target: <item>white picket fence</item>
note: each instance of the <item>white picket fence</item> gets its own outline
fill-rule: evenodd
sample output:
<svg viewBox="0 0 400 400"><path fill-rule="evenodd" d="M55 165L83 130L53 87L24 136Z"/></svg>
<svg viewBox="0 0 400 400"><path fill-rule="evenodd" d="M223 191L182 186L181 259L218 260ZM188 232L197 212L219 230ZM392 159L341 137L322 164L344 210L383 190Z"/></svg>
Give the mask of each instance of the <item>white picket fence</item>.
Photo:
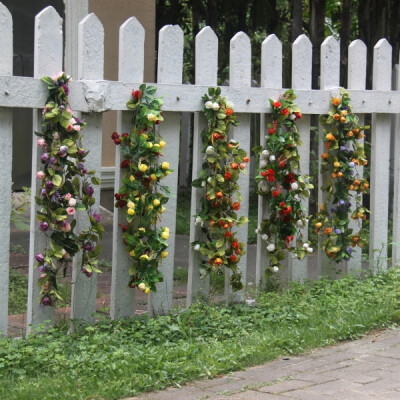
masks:
<svg viewBox="0 0 400 400"><path fill-rule="evenodd" d="M34 109L34 130L40 128L42 108L47 96L47 90L40 77L54 75L63 69L63 42L62 19L51 6L36 16L35 34L34 78L12 76L13 51L12 20L9 11L0 2L0 185L2 189L0 193L0 331L7 332L10 225L11 172L12 158L12 108L21 107ZM349 45L348 84L354 110L358 114L372 113L372 123L370 249L371 266L377 259L373 250L386 246L388 239L388 217L389 201L393 201L393 242L400 242L400 198L399 194L400 172L399 160L400 140L396 127L392 131L395 158L394 169L394 196L389 199L389 167L392 115L400 114L400 93L392 90L392 51L389 43L383 38L374 47L373 90L365 90L366 72L366 46L358 39ZM104 33L102 25L95 15L91 14L84 18L79 25L78 74L70 84L70 103L73 110L80 112L88 124L84 132L85 145L90 151L87 161L88 169L101 170L102 137L101 126L103 111L118 110L117 132L130 130L130 117L125 105L133 89L143 82L144 58L144 29L134 17L128 19L120 28L119 54L119 81L103 81L104 47ZM196 36L195 85L182 84L184 32L177 26L166 26L159 32L157 95L165 95L163 108L165 121L160 126L160 132L166 141L165 158L174 170L178 171L181 112L194 112L193 158L193 177L196 178L202 161L200 133L204 126L201 97L209 87L217 85L218 38L208 26ZM250 114L258 113L261 117L260 138L264 138L265 118L270 110L268 98L277 98L282 92L282 44L275 35L268 36L262 44L260 88L251 87L251 47L249 37L240 31L230 40L230 59L229 86L222 88L222 94L228 97L235 105L240 124L234 131L234 137L249 154L250 150ZM331 95L338 92L340 64L339 43L332 37L326 38L321 47L321 61L320 90L311 90L312 45L306 36L302 35L292 45L292 85L298 97L297 102L304 116L298 123L304 145L300 150L302 171L309 174L310 156L310 115L326 113L329 109ZM129 261L121 239L119 226L122 216L119 210L114 210L111 306L111 318L129 317L135 314L134 291L126 287ZM171 228L169 255L161 267L165 280L157 286L157 293L149 295L149 310L153 313L166 313L172 306L176 204L176 197L171 197L162 224ZM32 200L29 259L28 327L54 320L54 307L39 307L38 300L37 272L34 268L34 254L42 248L43 239L36 229L36 205ZM89 279L82 275L78 267L73 270L71 319L92 321L96 305L96 275ZM187 305L200 294L208 294L209 281L200 279L198 256L189 248L189 273L187 291ZM288 259L289 276L295 280L302 280L308 277L308 260ZM265 247L260 240L257 244L256 279L258 283L263 275L265 262ZM249 208L249 175L242 175L240 182L243 198L241 213L247 216ZM35 140L32 150L32 197L37 192L37 184L35 174L41 164ZM345 268L355 270L361 268L361 255L359 250ZM167 176L165 183L176 193L178 185L178 173ZM192 216L199 205L199 193L193 189L191 212ZM246 225L240 228L239 239L247 244L248 229ZM197 240L199 228L191 223L190 241ZM320 254L318 266L321 275L326 269L326 259ZM242 257L239 267L246 281L246 257ZM400 260L398 247L393 246L393 261ZM261 199L258 205L259 219L262 219L264 205ZM120 175L117 167L115 181L117 192L120 182ZM120 156L117 148L116 165L120 165ZM95 194L99 206L100 192L98 188ZM380 265L387 269L387 262L383 258ZM188 153L186 147L180 152Z"/></svg>

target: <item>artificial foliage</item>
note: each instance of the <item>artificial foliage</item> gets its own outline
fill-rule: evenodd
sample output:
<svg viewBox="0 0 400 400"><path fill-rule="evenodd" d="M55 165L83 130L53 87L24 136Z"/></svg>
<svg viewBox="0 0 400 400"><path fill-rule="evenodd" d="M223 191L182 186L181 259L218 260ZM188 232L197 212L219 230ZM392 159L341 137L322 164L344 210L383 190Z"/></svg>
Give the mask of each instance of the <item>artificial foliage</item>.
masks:
<svg viewBox="0 0 400 400"><path fill-rule="evenodd" d="M321 171L324 175L324 183L321 189L326 197L326 203L321 204L319 213L313 222L315 232L319 234L321 239L321 247L329 258L336 262L350 259L355 246L363 247L367 243L368 237L365 225L369 211L362 203L362 195L369 192L369 184L367 179L361 177L359 167L367 165L367 161L363 143L359 140L364 137L363 131L369 127L359 125L357 116L353 113L348 92L341 88L340 96L331 98L331 107L328 114L320 116L320 122L323 127L323 138L326 150L321 154ZM350 219L358 222L355 227L351 226Z"/></svg>
<svg viewBox="0 0 400 400"><path fill-rule="evenodd" d="M265 216L255 232L260 235L265 243L269 266L266 270L267 274L278 271L282 266L281 262L285 257L286 252L290 252L300 260L314 251L308 242L303 240L303 231L308 221L306 211L302 205L302 200L309 196L309 191L313 186L309 181L309 177L301 174L299 163L300 158L298 148L301 144L300 135L295 122L303 116L294 101L296 97L293 90L288 90L277 100L269 99L272 112L271 117L272 121L268 126L265 138L265 144L254 148L254 152L259 156L259 169L255 179L258 185L257 193L265 199L266 207Z"/></svg>
<svg viewBox="0 0 400 400"><path fill-rule="evenodd" d="M238 264L244 253L244 244L237 239L235 227L240 226L247 222L247 218L243 216L239 217L238 212L240 208L241 196L238 180L241 173L245 173L246 163L249 162L249 158L244 150L240 148L240 144L231 137L230 128L239 125L233 109L233 104L224 97L222 97L220 88L209 88L207 93L202 98L204 105L204 114L207 120L207 128L202 131L203 153L203 163L198 178L192 182L192 186L203 190L200 202L200 208L195 216L197 224L201 225L201 235L200 239L192 243L194 250L199 252L203 255L201 262L202 266L201 271L205 274L212 272L222 273L225 267L232 271L230 283L234 291L242 289L243 285Z"/></svg>
<svg viewBox="0 0 400 400"><path fill-rule="evenodd" d="M162 215L165 211L165 205L168 200L169 188L160 184L161 180L172 172L167 161L158 161L163 155L163 149L166 143L158 133L156 127L163 119L161 110L162 99L155 97L156 88L142 84L138 90L133 90L131 99L127 103L127 108L132 111L132 131L119 135L116 131L112 135L112 139L116 145L120 145L121 163L121 186L115 196L115 207L120 209L124 213L126 221L122 226L122 235L131 263L129 270L129 279L127 283L132 288L137 287L147 294L151 291L156 291L156 283L162 281L162 274L158 269L162 259L168 257L167 242L170 232L168 227L158 227Z"/></svg>
<svg viewBox="0 0 400 400"><path fill-rule="evenodd" d="M99 243L104 229L100 223L101 217L93 207L96 203L93 185L100 185L100 180L95 176L96 170L88 171L85 165L85 158L89 152L82 146L82 136L81 131L86 124L74 115L68 105L68 89L69 76L62 72L54 77L43 77L42 81L48 86L49 94L42 112L42 132L34 132L38 137L37 143L43 150L40 156L42 167L35 175L41 181L39 193L35 198L39 208L37 212L38 230L42 232L46 239L46 247L40 252L35 255L37 267L40 273L38 282L41 289L40 303L45 306L52 306L61 296L58 288L57 275L60 269L66 269L72 258L77 255L82 273L89 277L95 272L101 272L97 266L101 247ZM81 212L86 212L90 223L88 228L76 233L77 215Z"/></svg>

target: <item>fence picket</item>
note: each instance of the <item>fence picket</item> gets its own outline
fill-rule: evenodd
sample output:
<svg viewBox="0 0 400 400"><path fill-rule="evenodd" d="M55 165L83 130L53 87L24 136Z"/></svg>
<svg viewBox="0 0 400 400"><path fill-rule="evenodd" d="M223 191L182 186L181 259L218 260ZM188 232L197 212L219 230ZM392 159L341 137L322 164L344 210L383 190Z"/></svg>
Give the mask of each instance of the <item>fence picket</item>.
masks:
<svg viewBox="0 0 400 400"><path fill-rule="evenodd" d="M244 32L239 32L231 39L230 46L230 62L229 77L230 87L251 87L251 44L250 39ZM238 142L240 147L250 156L251 147L250 120L250 114L246 113L241 113L237 116L240 124L232 130L232 137ZM238 182L242 196L242 199L238 216L243 216L248 217L249 211L249 202L250 174L240 174ZM238 264L238 268L242 275L243 284L246 285L247 279L247 251L248 223L237 228L237 237L239 241L244 243L245 256L241 258ZM225 269L225 295L227 300L240 301L244 301L244 290L233 293L230 284L230 270ZM251 97L246 102L251 103ZM248 164L247 169L250 169Z"/></svg>
<svg viewBox="0 0 400 400"><path fill-rule="evenodd" d="M52 326L54 319L54 307L47 306L43 307L39 305L40 291L38 284L38 271L34 268L35 262L35 254L42 250L47 243L43 234L37 231L37 227L36 212L38 208L35 201L38 185L36 173L42 166L36 142L36 137L33 133L32 162L31 196L30 234L29 253L28 305L27 314L27 334L31 331L33 327L45 323ZM50 6L46 8L36 16L35 20L34 65L34 77L39 78L56 74L62 70L63 43L62 20L54 8ZM41 131L41 121L42 119L41 110L33 110L33 131Z"/></svg>
<svg viewBox="0 0 400 400"><path fill-rule="evenodd" d="M150 314L164 314L170 310L172 306L172 300L175 246L176 218L176 212L177 196L171 196L166 206L166 210L162 217L161 226L170 227L170 236L168 240L168 255L159 268L163 275L163 282L157 283L157 292L149 295L149 310ZM182 84L183 62L183 45L184 41L182 29L178 26L167 25L161 29L159 35L158 64L157 82L161 83ZM164 150L164 160L168 161L174 172L168 176L163 181L163 185L168 186L173 193L178 193L178 179L180 134L179 130L180 124L181 114L176 112L167 112L163 115L165 119L160 126L160 135L163 137L167 144Z"/></svg>
<svg viewBox="0 0 400 400"><path fill-rule="evenodd" d="M320 85L321 90L331 89L335 94L340 90L338 90L340 79L340 45L332 35L324 40L321 46L321 62ZM317 266L319 275L332 275L332 263L321 248L319 243ZM325 182L325 178L319 171L318 176L318 204L326 203L326 197L321 189ZM325 147L324 143L321 125L319 128L320 133L319 138L318 165L318 170L321 171L321 159L320 155L324 152ZM328 113L331 102L326 111Z"/></svg>
<svg viewBox="0 0 400 400"><path fill-rule="evenodd" d="M205 85L214 87L217 85L218 57L218 38L210 27L205 27L196 35L195 52L195 81L196 85ZM207 296L209 292L209 277L201 279L200 266L200 257L190 245L189 252L189 264L187 294L187 307L201 294ZM201 131L207 126L204 116L197 112L194 114L193 145L192 178L193 180L198 178L198 172L201 168L203 160ZM200 233L200 226L196 226L193 218L200 206L201 191L192 187L191 196L190 244L199 239ZM200 97L198 102L201 103Z"/></svg>
<svg viewBox="0 0 400 400"><path fill-rule="evenodd" d="M121 235L121 228L119 224L123 225L126 222L125 213L118 208L114 208L113 223L113 242L112 265L112 275L111 294L110 315L112 319L117 319L123 317L132 317L135 313L135 291L128 287L130 260L129 256L125 249L125 245ZM145 33L144 29L140 23L136 18L131 17L120 27L119 36L119 66L118 77L120 81L142 82L144 73L144 49ZM130 131L132 126L131 119L131 112L123 111L118 111L117 118L117 131L120 133ZM115 188L114 192L117 193L122 183L120 166L121 160L120 147L116 145L115 162ZM129 99L130 91L125 96Z"/></svg>
<svg viewBox="0 0 400 400"><path fill-rule="evenodd" d="M392 130L393 152L393 164L394 182L393 205L393 224L392 247L392 265L394 266L398 264L400 260L400 159L398 155L400 154L400 137L399 133L400 129L400 114L392 116L392 124L393 122ZM400 65L398 64L394 68L395 78L395 83L393 89L399 91L400 89Z"/></svg>
<svg viewBox="0 0 400 400"><path fill-rule="evenodd" d="M99 19L93 14L89 14L80 23L78 29L78 79L99 80L103 79L104 61L104 32L103 27ZM93 322L96 309L97 281L97 274L95 273L89 278L81 272L80 266L81 254L79 253L74 258L72 274L71 315L71 319L78 321ZM91 114L83 113L82 118L87 124L84 131L83 138L83 147L90 151L86 158L86 167L88 171L95 170L99 176L101 169L102 127L102 114ZM90 228L90 222L86 213L82 212L77 214L77 232ZM101 102L104 95L100 84L97 93L87 91L86 95L88 102ZM100 186L94 186L94 197L96 201L92 208L99 213L100 201Z"/></svg>
<svg viewBox="0 0 400 400"><path fill-rule="evenodd" d="M311 89L312 71L312 45L307 36L303 34L298 37L293 44L292 49L292 86L296 93L296 89ZM302 143L302 146L298 149L300 157L300 167L302 174L309 175L310 171L310 115L304 115L301 119L297 121L297 126L299 130ZM308 263L309 258L305 257L302 261L295 258L289 257L288 264L289 279L296 281L303 281L308 278ZM309 208L309 198L302 199L302 205L307 215ZM307 226L301 230L305 241L308 237L308 228Z"/></svg>
<svg viewBox="0 0 400 400"><path fill-rule="evenodd" d="M12 157L12 109L0 108L0 138L1 142L0 153L0 185L2 189L0 192L0 294L0 333L7 334L8 322L9 271L10 224L11 204L11 191L12 179L11 175ZM0 38L2 38L0 56L0 75L12 75L13 71L13 45L12 16L6 7L0 2Z"/></svg>
<svg viewBox="0 0 400 400"><path fill-rule="evenodd" d="M371 140L371 182L370 207L371 212L370 219L370 235L369 256L371 265L374 270L382 269L387 270L387 254L388 228L389 183L390 136L391 130L391 118L389 114L380 114L372 113ZM391 74L392 48L386 39L380 39L374 48L373 65L373 90L391 90Z"/></svg>
<svg viewBox="0 0 400 400"><path fill-rule="evenodd" d="M367 49L365 44L360 40L355 40L350 45L348 51L348 89L365 90L366 80L366 71ZM353 273L361 269L362 249L358 247L353 249L352 258L347 263L347 273ZM352 227L356 233L358 230L358 222L351 220L349 226L351 229ZM358 165L357 171L361 179L363 176L363 167ZM364 123L364 115L359 115L359 123L362 127ZM355 210L355 202L352 198L351 202L352 204L351 209ZM364 139L360 139L358 143L364 143Z"/></svg>
<svg viewBox="0 0 400 400"><path fill-rule="evenodd" d="M282 44L275 34L271 34L263 41L261 51L261 74L260 81L262 88L270 87L278 89L282 89ZM263 287L264 283L265 271L267 262L266 247L266 243L262 240L261 235L257 235L256 264L256 287ZM262 196L258 196L258 226L260 226L262 220L268 216L268 212L267 203ZM266 124L267 122L265 112L260 115L260 145L265 146ZM265 100L265 107L269 106L267 97Z"/></svg>

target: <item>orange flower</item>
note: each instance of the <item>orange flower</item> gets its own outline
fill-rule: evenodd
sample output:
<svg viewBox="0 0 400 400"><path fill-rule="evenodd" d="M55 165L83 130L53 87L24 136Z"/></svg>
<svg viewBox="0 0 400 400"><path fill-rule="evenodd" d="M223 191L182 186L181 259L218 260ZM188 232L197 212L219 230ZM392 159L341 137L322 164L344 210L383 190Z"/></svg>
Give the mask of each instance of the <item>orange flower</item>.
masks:
<svg viewBox="0 0 400 400"><path fill-rule="evenodd" d="M328 235L329 234L332 232L332 228L331 227L327 227L326 229L325 227L324 233Z"/></svg>
<svg viewBox="0 0 400 400"><path fill-rule="evenodd" d="M344 117L340 117L340 121L343 123L347 122L346 121L346 118Z"/></svg>
<svg viewBox="0 0 400 400"><path fill-rule="evenodd" d="M235 202L232 204L232 208L236 211L238 211L240 209L240 205L239 202Z"/></svg>
<svg viewBox="0 0 400 400"><path fill-rule="evenodd" d="M250 158L247 156L243 158L243 161L247 163L250 161Z"/></svg>
<svg viewBox="0 0 400 400"><path fill-rule="evenodd" d="M322 153L321 156L322 159L325 159L329 158L329 157L328 153Z"/></svg>
<svg viewBox="0 0 400 400"><path fill-rule="evenodd" d="M339 105L340 103L340 99L338 98L333 98L332 101L332 103L335 107Z"/></svg>
<svg viewBox="0 0 400 400"><path fill-rule="evenodd" d="M225 113L228 117L232 115L234 112L232 109L228 108L227 108Z"/></svg>
<svg viewBox="0 0 400 400"><path fill-rule="evenodd" d="M369 184L366 182L364 182L363 185L363 189L368 189L369 188Z"/></svg>
<svg viewBox="0 0 400 400"><path fill-rule="evenodd" d="M221 258L217 257L214 262L215 265L219 266L223 264L223 260Z"/></svg>
<svg viewBox="0 0 400 400"><path fill-rule="evenodd" d="M336 114L333 115L333 119L337 121L340 120L340 115L336 113Z"/></svg>
<svg viewBox="0 0 400 400"><path fill-rule="evenodd" d="M339 177L337 178L342 178L343 177L343 173L339 171L337 175Z"/></svg>
<svg viewBox="0 0 400 400"><path fill-rule="evenodd" d="M348 137L352 137L354 135L353 131L348 131L346 136Z"/></svg>
<svg viewBox="0 0 400 400"><path fill-rule="evenodd" d="M333 179L337 178L337 174L333 172L332 171L331 176Z"/></svg>
<svg viewBox="0 0 400 400"><path fill-rule="evenodd" d="M223 193L220 191L216 193L216 197L217 199L221 199L223 197Z"/></svg>
<svg viewBox="0 0 400 400"><path fill-rule="evenodd" d="M229 258L230 262L235 263L238 261L238 257L235 255L230 255Z"/></svg>
<svg viewBox="0 0 400 400"><path fill-rule="evenodd" d="M325 139L331 141L335 141L336 139L336 138L332 133L328 133L325 137Z"/></svg>
<svg viewBox="0 0 400 400"><path fill-rule="evenodd" d="M235 162L231 164L231 168L235 170L239 168L239 165Z"/></svg>

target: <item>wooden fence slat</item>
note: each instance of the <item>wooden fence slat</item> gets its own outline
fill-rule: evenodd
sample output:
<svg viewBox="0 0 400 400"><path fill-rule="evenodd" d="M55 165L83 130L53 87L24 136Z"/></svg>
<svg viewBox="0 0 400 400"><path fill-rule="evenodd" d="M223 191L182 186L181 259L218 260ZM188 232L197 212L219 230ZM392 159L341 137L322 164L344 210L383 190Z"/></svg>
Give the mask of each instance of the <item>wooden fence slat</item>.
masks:
<svg viewBox="0 0 400 400"><path fill-rule="evenodd" d="M33 133L32 162L31 197L30 234L29 255L28 298L27 321L27 334L37 325L50 321L50 326L54 321L54 307L47 306L43 307L39 305L40 291L38 284L38 271L34 268L35 262L35 254L43 250L46 244L45 236L37 230L36 212L38 208L35 201L35 197L37 193L38 183L36 176L36 172L41 169L40 155L36 141L36 137ZM63 48L62 43L63 43L62 20L54 8L50 6L46 8L35 17L34 64L34 77L39 79L44 76L51 76L58 73L62 70ZM41 123L42 119L41 110L33 110L33 131L41 131Z"/></svg>
<svg viewBox="0 0 400 400"><path fill-rule="evenodd" d="M239 32L230 40L230 62L229 77L230 87L251 87L251 44L250 39L244 32ZM240 113L238 116L239 126L232 129L232 137L238 142L240 147L250 156L251 147L250 120L250 114ZM238 242L243 242L245 254L238 263L238 268L242 275L242 282L246 286L247 278L247 253L248 223L236 228ZM240 174L238 182L242 196L242 199L238 216L243 216L248 217L249 209L250 173L246 174ZM230 283L231 270L225 269L225 295L228 302L232 299L234 301L243 301L245 296L244 289L233 293ZM247 170L250 168L248 164Z"/></svg>
<svg viewBox="0 0 400 400"><path fill-rule="evenodd" d="M366 80L366 73L367 51L366 45L360 40L355 40L350 45L348 51L348 89L352 89L365 90ZM353 249L352 258L347 263L347 273L354 273L361 269L362 253L361 248L357 247ZM359 231L358 222L351 220L350 221L349 227L354 229L355 232ZM357 171L361 179L363 176L363 167L358 165ZM359 119L358 123L362 126L364 123L364 115L358 115ZM355 202L352 198L351 202L352 204L351 209L355 210ZM364 143L364 139L360 139L358 143ZM357 193L352 193L354 197Z"/></svg>
<svg viewBox="0 0 400 400"><path fill-rule="evenodd" d="M11 175L12 157L12 109L0 108L0 138L1 142L0 153L0 186L2 189L0 192L0 294L0 334L7 335L8 321L9 274L10 223L11 205L11 191L12 179ZM0 37L2 38L0 56L0 75L12 75L13 71L13 43L12 18L11 14L4 5L0 2Z"/></svg>
<svg viewBox="0 0 400 400"><path fill-rule="evenodd" d="M340 45L332 35L324 40L321 46L321 62L320 85L320 90L330 89L334 89L335 92L339 92L340 72ZM318 250L318 256L317 261L318 275L326 276L327 275L332 275L332 263L321 248L319 243ZM318 175L318 204L326 203L326 195L321 189L324 183L324 176L319 172ZM319 126L319 140L318 163L318 170L321 171L321 159L320 155L324 152L325 148L323 137L323 131L321 126ZM331 98L329 104L324 113L329 111L331 103Z"/></svg>
<svg viewBox="0 0 400 400"><path fill-rule="evenodd" d="M371 187L373 188L370 193L370 234L369 255L371 266L374 270L380 269L387 270L388 213L389 197L389 173L391 118L389 114L380 114L372 113L371 141ZM391 74L392 48L386 39L380 39L374 48L373 67L373 90L391 90Z"/></svg>
<svg viewBox="0 0 400 400"><path fill-rule="evenodd" d="M125 249L125 245L121 235L121 228L119 224L125 224L126 220L125 213L118 208L114 208L113 223L113 242L111 295L110 314L112 319L117 319L123 317L132 317L135 313L135 291L128 287L130 260L129 256ZM143 27L136 18L131 17L120 27L119 36L119 69L118 76L119 80L126 81L139 82L143 81L144 69L144 52L145 32ZM131 112L123 111L118 111L117 120L117 131L121 133L130 131L132 126L131 119ZM116 145L115 170L115 193L118 192L122 182L120 165L121 161L120 147ZM125 97L129 100L130 90Z"/></svg>
<svg viewBox="0 0 400 400"><path fill-rule="evenodd" d="M282 44L275 34L271 34L263 41L261 51L261 88L273 87L271 88L282 90ZM267 263L266 247L266 243L262 240L261 235L257 235L256 264L256 288L262 287L264 283L265 272ZM258 196L258 226L268 215L267 203L262 196ZM264 112L260 114L260 145L264 146L265 144L266 126L267 120ZM264 98L265 108L269 106L268 98Z"/></svg>
<svg viewBox="0 0 400 400"><path fill-rule="evenodd" d="M214 87L217 85L218 57L218 38L210 27L205 27L196 35L195 52L195 81L196 85L205 85ZM209 277L201 280L200 267L200 256L190 245L189 252L189 264L187 294L187 307L200 295L208 296L209 290ZM197 112L194 114L193 145L192 178L193 180L198 178L198 172L201 168L203 159L201 131L207 126L204 116ZM193 217L199 208L202 194L200 190L192 187L191 196L190 244L200 238L200 226L196 225ZM202 93L198 99L199 104L201 104L201 97Z"/></svg>
<svg viewBox="0 0 400 400"><path fill-rule="evenodd" d="M149 295L149 310L150 314L164 314L170 310L172 306L172 300L175 246L176 218L176 212L177 196L171 196L166 206L166 210L162 217L161 226L170 228L170 236L168 240L168 257L164 259L159 268L163 275L163 282L157 283L157 292ZM181 84L183 71L183 49L184 39L182 29L177 25L169 25L162 28L159 33L158 66L157 81L161 83ZM167 144L164 149L164 155L163 160L168 161L174 172L163 179L163 185L168 186L173 193L178 193L178 178L180 134L179 130L181 115L180 113L163 113L164 121L160 126L160 135L163 137Z"/></svg>
<svg viewBox="0 0 400 400"><path fill-rule="evenodd" d="M393 163L394 183L393 206L393 224L392 247L392 266L398 265L400 258L400 156L399 158L400 150L400 113L392 117L393 125L392 130L393 152ZM399 91L400 89L400 64L395 65L395 83L393 89Z"/></svg>
<svg viewBox="0 0 400 400"><path fill-rule="evenodd" d="M93 14L89 14L80 23L78 29L78 75L79 79L101 80L103 78L104 62L104 32L103 27L99 19ZM78 321L93 322L96 310L97 286L97 274L95 273L89 278L81 272L81 255L79 252L74 258L72 274L71 315L71 319ZM88 171L93 170L99 175L101 170L102 128L102 114L82 114L82 118L87 124L83 133L83 147L90 151L87 156L85 165ZM77 232L88 229L91 225L86 212L79 212L76 217L77 221L76 228ZM100 186L94 186L94 197L96 201L92 208L95 212L99 213L100 203ZM94 102L98 102L102 101L103 93L99 85L99 91L92 93L88 93L88 98Z"/></svg>
<svg viewBox="0 0 400 400"><path fill-rule="evenodd" d="M292 49L292 86L296 94L298 89L310 89L312 80L312 45L307 36L303 34L298 37L293 44ZM301 119L296 122L300 133L302 144L298 150L300 157L300 169L303 175L309 175L310 171L310 115L304 115ZM288 264L289 274L289 279L296 281L303 281L308 278L308 271L309 257L305 257L302 261L289 256ZM302 205L308 215L309 205L309 198L302 199ZM308 237L308 225L301 230L305 241Z"/></svg>

